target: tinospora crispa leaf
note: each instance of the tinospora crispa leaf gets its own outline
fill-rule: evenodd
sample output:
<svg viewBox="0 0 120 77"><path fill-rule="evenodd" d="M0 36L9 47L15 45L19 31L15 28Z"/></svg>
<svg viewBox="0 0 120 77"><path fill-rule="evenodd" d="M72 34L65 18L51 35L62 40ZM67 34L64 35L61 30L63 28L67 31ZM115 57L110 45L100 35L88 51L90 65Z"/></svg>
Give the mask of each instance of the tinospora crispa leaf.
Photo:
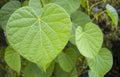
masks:
<svg viewBox="0 0 120 77"><path fill-rule="evenodd" d="M98 26L90 22L86 24L84 28L80 27L81 26L77 27L75 35L76 44L79 50L82 55L88 58L94 58L98 53L102 45L103 41L103 35L101 31Z"/></svg>
<svg viewBox="0 0 120 77"><path fill-rule="evenodd" d="M92 72L94 73L99 77L104 77L105 74L111 69L113 64L113 60L111 52L106 48L101 48L100 52L98 54L94 59L89 59L88 57L88 64Z"/></svg>
<svg viewBox="0 0 120 77"><path fill-rule="evenodd" d="M118 24L118 14L115 8L108 4L107 3L106 8L107 14L109 15L116 27Z"/></svg>
<svg viewBox="0 0 120 77"><path fill-rule="evenodd" d="M6 29L6 25L9 18L13 12L17 9L21 7L21 3L18 1L11 1L7 3L1 8L0 13L0 24L4 31Z"/></svg>
<svg viewBox="0 0 120 77"><path fill-rule="evenodd" d="M64 51L66 52L62 52L58 57L58 61L61 68L66 72L72 72L70 71L74 69L76 65L77 59L78 58L76 52L75 54L75 50L71 48L69 48Z"/></svg>
<svg viewBox="0 0 120 77"><path fill-rule="evenodd" d="M30 61L40 65L45 71L46 69L51 62L56 58L65 46L66 45L68 41L70 36L71 24L70 16L67 13L63 8L56 4L51 3L45 6L44 6L43 10L42 10L40 15L36 14L36 11L32 8L28 6L24 7L21 8L15 11L10 18L7 24L7 38L9 42L16 51L25 58Z"/></svg>
<svg viewBox="0 0 120 77"><path fill-rule="evenodd" d="M47 3L45 4L50 3L54 3L59 5L65 9L69 14L71 14L77 10L80 6L80 0L44 0L44 3Z"/></svg>
<svg viewBox="0 0 120 77"><path fill-rule="evenodd" d="M20 55L10 46L8 46L5 53L5 60L9 67L18 73L20 72L21 66L21 62Z"/></svg>
<svg viewBox="0 0 120 77"><path fill-rule="evenodd" d="M51 76L53 72L55 63L53 61L48 68L47 67L46 72L43 71L39 68L40 67L35 64L30 62L28 62L26 67L25 68L23 72L25 77L51 77Z"/></svg>

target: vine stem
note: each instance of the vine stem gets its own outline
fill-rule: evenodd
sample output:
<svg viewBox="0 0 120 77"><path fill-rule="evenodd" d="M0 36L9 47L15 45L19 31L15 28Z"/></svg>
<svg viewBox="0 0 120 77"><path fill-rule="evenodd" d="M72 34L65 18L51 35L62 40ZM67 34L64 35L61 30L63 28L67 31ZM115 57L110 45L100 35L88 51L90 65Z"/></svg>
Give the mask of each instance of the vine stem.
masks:
<svg viewBox="0 0 120 77"><path fill-rule="evenodd" d="M42 7L44 7L44 1L42 0L40 0Z"/></svg>
<svg viewBox="0 0 120 77"><path fill-rule="evenodd" d="M87 8L88 14L90 17L90 11L89 0L87 0Z"/></svg>
<svg viewBox="0 0 120 77"><path fill-rule="evenodd" d="M106 12L106 10L105 10L101 12L96 16L98 17ZM95 16L92 20L93 22L95 20Z"/></svg>
<svg viewBox="0 0 120 77"><path fill-rule="evenodd" d="M103 2L104 1L99 1L101 2L98 2L94 4L90 7L90 13L92 9L92 8Z"/></svg>

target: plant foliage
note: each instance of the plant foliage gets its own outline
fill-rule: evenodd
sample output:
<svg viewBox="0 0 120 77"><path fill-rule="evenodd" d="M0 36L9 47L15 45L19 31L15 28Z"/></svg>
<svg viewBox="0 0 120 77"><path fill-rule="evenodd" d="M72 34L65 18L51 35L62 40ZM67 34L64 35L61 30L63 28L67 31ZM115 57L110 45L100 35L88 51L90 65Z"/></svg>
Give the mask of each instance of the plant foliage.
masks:
<svg viewBox="0 0 120 77"><path fill-rule="evenodd" d="M106 48L103 45L103 37L104 37L102 32L98 25L94 23L93 22L89 15L91 13L91 9L88 7L87 9L88 15L83 11L86 6L88 6L88 2L87 2L83 0L50 0L30 0L22 3L18 1L11 1L7 3L1 8L0 13L0 24L2 28L3 28L7 38L8 46L6 49L5 54L5 60L8 66L12 69L18 73L19 73L23 72L24 76L25 77L78 77L80 72L78 69L78 66L83 67L80 70L84 69L88 71L89 77L104 77L104 76L111 68L113 64L113 60L111 52ZM118 25L118 15L115 9L111 5L107 4L106 7L106 11L108 15L116 26ZM83 58L85 63L81 63L85 66L80 65ZM103 0L105 4L105 2L107 1ZM91 69L86 69L88 67Z"/></svg>

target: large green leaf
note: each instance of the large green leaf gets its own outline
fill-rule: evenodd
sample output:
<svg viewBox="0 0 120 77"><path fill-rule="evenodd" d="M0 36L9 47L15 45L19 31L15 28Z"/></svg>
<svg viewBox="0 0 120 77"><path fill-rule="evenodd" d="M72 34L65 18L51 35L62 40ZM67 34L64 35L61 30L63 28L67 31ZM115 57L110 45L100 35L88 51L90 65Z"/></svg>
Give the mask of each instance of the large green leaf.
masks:
<svg viewBox="0 0 120 77"><path fill-rule="evenodd" d="M10 46L8 46L5 53L5 60L9 67L19 73L21 68L21 64L20 55Z"/></svg>
<svg viewBox="0 0 120 77"><path fill-rule="evenodd" d="M59 68L61 67L57 64L56 63L55 73L55 77L78 77L78 74L76 68L75 68L70 72L69 73L62 70L62 68Z"/></svg>
<svg viewBox="0 0 120 77"><path fill-rule="evenodd" d="M45 0L45 3L55 3L61 6L70 14L74 12L79 8L80 4L80 0Z"/></svg>
<svg viewBox="0 0 120 77"><path fill-rule="evenodd" d="M111 68L113 64L113 60L111 52L107 49L106 48L102 48L97 56L93 59L88 59L88 63L90 68L94 73L100 77L103 77Z"/></svg>
<svg viewBox="0 0 120 77"><path fill-rule="evenodd" d="M5 30L7 22L12 13L17 9L20 8L21 5L19 1L11 1L7 3L1 8L0 13L0 24L4 30Z"/></svg>
<svg viewBox="0 0 120 77"><path fill-rule="evenodd" d="M76 44L81 54L86 57L90 58L94 58L98 53L102 45L103 40L103 36L101 31L98 26L90 22L91 23L86 24L84 28L83 28L79 26L76 30L75 38L76 40Z"/></svg>
<svg viewBox="0 0 120 77"><path fill-rule="evenodd" d="M75 68L77 59L77 55L74 50L75 49L69 48L64 51L66 52L61 53L58 58L59 65L60 65L63 70L67 72L71 72L72 69Z"/></svg>
<svg viewBox="0 0 120 77"><path fill-rule="evenodd" d="M118 24L118 14L115 8L108 4L107 3L106 7L108 15L109 15L113 22L117 27Z"/></svg>
<svg viewBox="0 0 120 77"><path fill-rule="evenodd" d="M25 67L24 72L25 77L51 77L52 74L54 69L54 63L51 64L49 68L47 68L46 72L43 72L36 64L32 63L29 62L27 66Z"/></svg>
<svg viewBox="0 0 120 77"><path fill-rule="evenodd" d="M33 8L35 10L36 10L37 15L39 16L41 14L42 10L42 6L40 0L30 0L29 2L29 6Z"/></svg>
<svg viewBox="0 0 120 77"><path fill-rule="evenodd" d="M71 25L71 21L69 16L64 9L59 6L59 5L51 3L51 4L46 5L43 9L42 13L40 17L36 14L35 10L30 7L23 7L14 12L10 18L7 25L7 36L8 40L14 49L18 52L24 57L29 60L40 65L45 70L50 62L52 62L59 54L65 46L67 43L69 39L70 35Z"/></svg>
<svg viewBox="0 0 120 77"><path fill-rule="evenodd" d="M71 34L70 42L75 45L76 45L75 42L75 32L77 27L79 26L84 27L88 22L92 22L92 21L89 17L89 16L84 13L80 11L77 11L72 14L71 15L72 23L73 23L72 27Z"/></svg>

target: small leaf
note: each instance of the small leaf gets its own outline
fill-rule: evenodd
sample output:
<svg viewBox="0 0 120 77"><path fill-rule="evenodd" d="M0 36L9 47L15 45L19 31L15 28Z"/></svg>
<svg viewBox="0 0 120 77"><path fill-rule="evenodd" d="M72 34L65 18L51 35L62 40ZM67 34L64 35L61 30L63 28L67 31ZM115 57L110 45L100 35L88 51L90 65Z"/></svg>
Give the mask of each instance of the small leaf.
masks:
<svg viewBox="0 0 120 77"><path fill-rule="evenodd" d="M42 12L41 15L37 15L35 10L28 6L24 7L21 8L15 11L10 18L7 25L7 31L6 29L7 37L9 42L16 51L25 58L30 61L35 63L39 65L45 70L46 70L47 66L58 56L66 45L70 37L71 26L71 22L70 17L63 8L56 4L50 3L52 4L49 4L44 7Z"/></svg>
<svg viewBox="0 0 120 77"><path fill-rule="evenodd" d="M62 68L59 68L61 67L57 64L56 63L55 73L55 77L78 77L78 74L76 68L75 68L70 72L69 73L62 70Z"/></svg>
<svg viewBox="0 0 120 77"><path fill-rule="evenodd" d="M58 56L58 60L59 64L64 71L69 72L75 67L77 59L77 56L75 52L72 48L69 48L67 49L62 53Z"/></svg>
<svg viewBox="0 0 120 77"><path fill-rule="evenodd" d="M85 27L86 28L81 29L83 28L79 26L76 30L75 39L76 37L76 44L81 54L86 57L90 58L94 58L98 53L102 45L103 40L103 36L101 31L98 26L90 22L91 23L86 24Z"/></svg>
<svg viewBox="0 0 120 77"><path fill-rule="evenodd" d="M90 68L94 73L100 77L103 77L111 68L113 64L113 60L111 52L107 49L106 48L102 48L97 56L93 59L88 59L88 64Z"/></svg>
<svg viewBox="0 0 120 77"><path fill-rule="evenodd" d="M46 73L41 70L36 64L29 62L27 66L25 67L24 72L25 77L51 77L52 74L54 69L54 64L53 62L47 70Z"/></svg>
<svg viewBox="0 0 120 77"><path fill-rule="evenodd" d="M5 30L6 29L6 25L9 18L13 12L17 9L21 7L21 5L19 1L11 1L7 3L1 8L0 13L0 23L1 27Z"/></svg>
<svg viewBox="0 0 120 77"><path fill-rule="evenodd" d="M113 22L117 27L118 24L118 14L115 8L108 4L107 3L106 7L108 15L109 15Z"/></svg>
<svg viewBox="0 0 120 77"><path fill-rule="evenodd" d="M62 7L70 14L74 12L79 8L80 4L80 0L48 0L50 1L46 0L45 1L45 3L55 3L61 6Z"/></svg>
<svg viewBox="0 0 120 77"><path fill-rule="evenodd" d="M5 60L9 67L19 73L21 68L21 64L20 55L10 46L8 46L5 53Z"/></svg>

